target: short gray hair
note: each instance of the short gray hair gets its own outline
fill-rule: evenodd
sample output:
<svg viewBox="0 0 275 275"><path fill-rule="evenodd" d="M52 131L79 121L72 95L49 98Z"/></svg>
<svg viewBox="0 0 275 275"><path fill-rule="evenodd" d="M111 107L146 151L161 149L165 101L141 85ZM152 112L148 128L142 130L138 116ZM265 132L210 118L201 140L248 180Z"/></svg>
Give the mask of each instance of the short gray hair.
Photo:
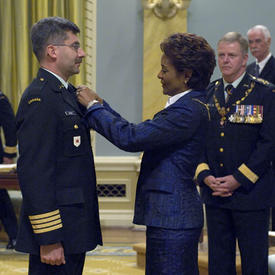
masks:
<svg viewBox="0 0 275 275"><path fill-rule="evenodd" d="M247 33L247 37L251 31L253 31L257 30L261 32L261 34L262 32L264 36L266 41L270 38L271 38L271 36L270 32L266 26L262 25L255 25L255 26L249 29Z"/></svg>
<svg viewBox="0 0 275 275"><path fill-rule="evenodd" d="M57 42L62 43L67 37L67 32L70 31L74 34L80 33L80 30L77 25L67 19L60 17L48 17L40 20L32 26L31 31L31 38L33 51L37 58L40 63L43 57L43 53L46 47L50 43Z"/></svg>
<svg viewBox="0 0 275 275"><path fill-rule="evenodd" d="M248 52L248 43L247 39L243 37L240 33L236 32L228 32L218 41L218 45L222 42L231 43L238 42L240 46L241 50L243 54L247 54Z"/></svg>

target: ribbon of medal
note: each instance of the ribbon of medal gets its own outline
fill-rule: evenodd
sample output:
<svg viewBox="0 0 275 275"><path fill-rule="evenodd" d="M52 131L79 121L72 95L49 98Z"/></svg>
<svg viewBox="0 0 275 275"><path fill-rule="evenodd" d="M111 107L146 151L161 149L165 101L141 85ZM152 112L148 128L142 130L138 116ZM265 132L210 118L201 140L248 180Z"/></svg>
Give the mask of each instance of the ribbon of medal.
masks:
<svg viewBox="0 0 275 275"><path fill-rule="evenodd" d="M221 117L220 121L220 125L223 126L224 126L225 123L227 118L226 119L226 115L230 112L231 108L230 110L231 107L221 107L221 106L215 94L214 93L213 97L215 105L216 108ZM230 106L233 106L240 105L240 103L244 101L246 98L252 91L255 86L255 82L253 81L252 81L249 88L245 91L245 95L240 99L235 102L235 103ZM217 91L217 85L221 84L219 83L217 83L215 91L216 89Z"/></svg>

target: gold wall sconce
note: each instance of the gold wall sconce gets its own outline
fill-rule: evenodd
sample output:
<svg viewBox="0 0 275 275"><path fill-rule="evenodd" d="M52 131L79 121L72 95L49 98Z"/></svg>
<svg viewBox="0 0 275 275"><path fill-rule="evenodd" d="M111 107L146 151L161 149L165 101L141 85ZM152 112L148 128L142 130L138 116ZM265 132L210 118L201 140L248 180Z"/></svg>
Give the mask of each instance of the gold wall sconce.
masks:
<svg viewBox="0 0 275 275"><path fill-rule="evenodd" d="M191 0L143 0L143 5L145 9L148 9L153 11L156 16L162 19L166 19L171 18L176 15L177 11L179 10L186 9L189 7Z"/></svg>

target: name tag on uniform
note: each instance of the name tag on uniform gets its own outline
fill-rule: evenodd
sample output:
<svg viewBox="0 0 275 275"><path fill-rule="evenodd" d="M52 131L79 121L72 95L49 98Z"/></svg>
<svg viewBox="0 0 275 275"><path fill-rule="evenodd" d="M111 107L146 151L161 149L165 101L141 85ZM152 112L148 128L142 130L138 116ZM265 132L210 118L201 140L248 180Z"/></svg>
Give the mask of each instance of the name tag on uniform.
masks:
<svg viewBox="0 0 275 275"><path fill-rule="evenodd" d="M74 136L73 139L73 144L75 147L79 147L81 143L81 136Z"/></svg>
<svg viewBox="0 0 275 275"><path fill-rule="evenodd" d="M76 112L72 110L73 111L65 111L65 115L68 116L76 115Z"/></svg>
<svg viewBox="0 0 275 275"><path fill-rule="evenodd" d="M263 119L263 106L261 105L236 105L235 113L231 114L229 118L229 121L233 123L243 123L254 124L258 124L262 123Z"/></svg>

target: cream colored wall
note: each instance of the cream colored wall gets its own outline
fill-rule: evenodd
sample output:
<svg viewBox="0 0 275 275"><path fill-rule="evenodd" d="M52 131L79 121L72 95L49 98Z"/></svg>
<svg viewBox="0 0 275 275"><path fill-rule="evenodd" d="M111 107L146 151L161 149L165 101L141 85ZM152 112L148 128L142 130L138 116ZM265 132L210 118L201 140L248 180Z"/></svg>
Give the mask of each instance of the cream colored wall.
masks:
<svg viewBox="0 0 275 275"><path fill-rule="evenodd" d="M98 185L103 184L126 184L126 197L122 198L108 197L103 198L99 198L99 203L101 226L124 226L128 227L133 226L132 222L133 218L135 198L135 194L138 175L139 175L140 161L140 157L95 157L95 165Z"/></svg>

